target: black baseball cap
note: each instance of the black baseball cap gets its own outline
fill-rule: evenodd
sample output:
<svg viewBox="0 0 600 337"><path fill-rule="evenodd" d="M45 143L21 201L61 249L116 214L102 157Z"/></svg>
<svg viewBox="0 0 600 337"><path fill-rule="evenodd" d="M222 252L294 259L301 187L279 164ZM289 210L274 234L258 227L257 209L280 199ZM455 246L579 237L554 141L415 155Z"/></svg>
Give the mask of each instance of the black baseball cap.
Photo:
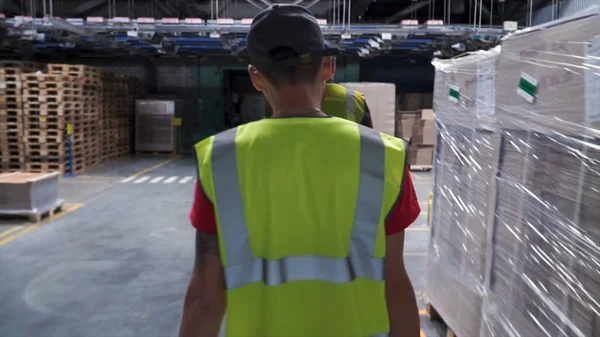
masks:
<svg viewBox="0 0 600 337"><path fill-rule="evenodd" d="M251 64L261 71L267 71L279 68L296 66L310 63L323 57L337 55L339 49L329 46L325 41L321 29L314 15L307 9L299 5L287 4L275 4L255 16L247 36L247 51L249 55ZM276 61L271 55L271 51L282 47L286 47L296 52L298 56L280 61Z"/></svg>

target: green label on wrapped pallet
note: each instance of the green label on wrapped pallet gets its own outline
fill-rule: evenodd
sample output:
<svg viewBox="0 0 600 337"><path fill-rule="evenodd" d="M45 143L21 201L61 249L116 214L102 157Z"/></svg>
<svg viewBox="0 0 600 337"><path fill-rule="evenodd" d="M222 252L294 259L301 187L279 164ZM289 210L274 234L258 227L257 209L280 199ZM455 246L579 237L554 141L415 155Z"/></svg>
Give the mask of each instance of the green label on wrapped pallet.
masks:
<svg viewBox="0 0 600 337"><path fill-rule="evenodd" d="M517 92L519 96L523 97L526 101L532 104L535 102L537 91L538 81L526 73L522 72L519 82L519 86Z"/></svg>
<svg viewBox="0 0 600 337"><path fill-rule="evenodd" d="M449 100L456 103L459 102L460 96L460 88L457 86L451 85L449 91Z"/></svg>

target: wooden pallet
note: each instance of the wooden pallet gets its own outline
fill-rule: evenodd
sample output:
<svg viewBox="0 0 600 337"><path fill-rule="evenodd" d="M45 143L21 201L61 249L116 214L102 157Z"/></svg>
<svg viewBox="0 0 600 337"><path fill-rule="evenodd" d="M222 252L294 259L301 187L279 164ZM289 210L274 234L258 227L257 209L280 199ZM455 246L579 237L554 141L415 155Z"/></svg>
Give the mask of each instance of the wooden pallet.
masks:
<svg viewBox="0 0 600 337"><path fill-rule="evenodd" d="M454 331L449 327L447 325L440 314L439 313L434 307L431 303L426 303L425 310L428 318L433 321L442 322L446 325L446 337L458 337L458 335L454 333Z"/></svg>
<svg viewBox="0 0 600 337"><path fill-rule="evenodd" d="M29 221L37 223L41 222L43 220L51 219L57 214L63 211L64 201L60 201L57 206L43 212L33 213L29 212L19 213L0 213L0 217L5 219L9 218L10 219L14 219L21 218L25 217L29 219Z"/></svg>
<svg viewBox="0 0 600 337"><path fill-rule="evenodd" d="M410 171L414 171L423 172L431 171L433 167L433 165L410 165Z"/></svg>

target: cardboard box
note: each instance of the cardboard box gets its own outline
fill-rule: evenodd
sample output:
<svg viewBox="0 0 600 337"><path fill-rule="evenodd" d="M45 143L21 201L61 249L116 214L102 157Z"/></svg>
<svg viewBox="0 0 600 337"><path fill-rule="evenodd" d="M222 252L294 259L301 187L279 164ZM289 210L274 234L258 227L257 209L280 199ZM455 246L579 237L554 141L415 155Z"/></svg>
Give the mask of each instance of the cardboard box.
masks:
<svg viewBox="0 0 600 337"><path fill-rule="evenodd" d="M422 98L421 107L423 109L432 109L433 107L433 93L424 93L426 94L422 94Z"/></svg>
<svg viewBox="0 0 600 337"><path fill-rule="evenodd" d="M374 128L376 130L383 133L394 136L396 133L396 91L395 84L391 83L371 83L362 82L358 83L339 83L348 89L358 91L363 93L369 107Z"/></svg>
<svg viewBox="0 0 600 337"><path fill-rule="evenodd" d="M435 122L432 120L422 120L423 125L421 135L422 136L421 140L421 144L426 145L435 145L436 135Z"/></svg>
<svg viewBox="0 0 600 337"><path fill-rule="evenodd" d="M413 133L412 132L415 122L417 122L419 118L419 111L403 111L397 113L397 119L396 117L397 122L396 129L396 136L405 140L408 141L411 139Z"/></svg>
<svg viewBox="0 0 600 337"><path fill-rule="evenodd" d="M404 110L408 111L412 111L421 109L422 107L422 94L418 93L407 93L405 94L404 95Z"/></svg>
<svg viewBox="0 0 600 337"><path fill-rule="evenodd" d="M432 146L419 146L416 151L416 154L414 162L413 166L414 165L432 165L433 163L433 159L434 147Z"/></svg>

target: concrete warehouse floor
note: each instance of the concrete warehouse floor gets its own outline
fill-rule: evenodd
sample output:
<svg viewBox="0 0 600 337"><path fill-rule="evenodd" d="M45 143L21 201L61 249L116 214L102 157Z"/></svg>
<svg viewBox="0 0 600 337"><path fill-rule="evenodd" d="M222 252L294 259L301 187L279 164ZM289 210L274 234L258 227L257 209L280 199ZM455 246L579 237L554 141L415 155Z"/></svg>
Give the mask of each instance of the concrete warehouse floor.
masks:
<svg viewBox="0 0 600 337"><path fill-rule="evenodd" d="M127 158L107 164L78 177L60 179L61 194L67 203L64 211L53 218L36 224L0 220L0 337L171 337L177 335L184 294L193 264L194 252L194 232L189 223L188 216L192 200L195 175L193 158L171 158L151 156ZM421 311L425 306L422 295L428 232L426 222L427 198L432 182L430 173L412 173L423 212L406 234L405 254L407 267L415 288ZM422 311L422 337L436 337L445 335L445 328L429 321Z"/></svg>

